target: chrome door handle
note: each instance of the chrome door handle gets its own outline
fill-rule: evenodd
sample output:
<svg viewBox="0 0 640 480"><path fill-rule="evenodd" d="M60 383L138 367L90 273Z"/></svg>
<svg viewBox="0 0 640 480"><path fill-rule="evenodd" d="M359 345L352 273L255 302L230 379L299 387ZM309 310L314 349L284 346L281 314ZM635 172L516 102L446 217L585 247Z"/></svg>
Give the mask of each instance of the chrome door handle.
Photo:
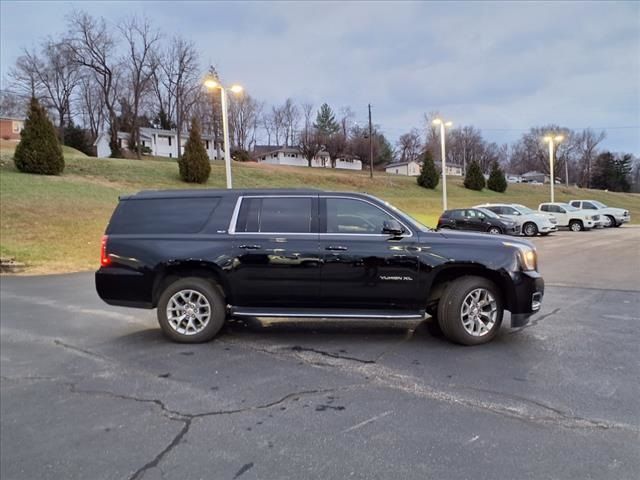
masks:
<svg viewBox="0 0 640 480"><path fill-rule="evenodd" d="M328 246L324 249L326 250L333 251L344 251L348 250L348 248L344 246Z"/></svg>
<svg viewBox="0 0 640 480"><path fill-rule="evenodd" d="M240 245L239 247L240 249L253 250L257 250L263 248L259 245L255 245L255 244L253 245Z"/></svg>

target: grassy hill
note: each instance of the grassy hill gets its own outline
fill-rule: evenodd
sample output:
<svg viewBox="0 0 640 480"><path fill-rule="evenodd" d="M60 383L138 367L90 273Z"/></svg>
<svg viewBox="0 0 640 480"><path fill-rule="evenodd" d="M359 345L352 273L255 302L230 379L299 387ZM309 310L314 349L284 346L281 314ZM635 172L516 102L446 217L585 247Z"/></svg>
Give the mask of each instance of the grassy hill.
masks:
<svg viewBox="0 0 640 480"><path fill-rule="evenodd" d="M95 159L65 146L66 167L63 176L51 177L19 173L15 168L12 159L14 145L3 142L0 147L0 254L3 258L12 257L27 264L29 273L63 272L97 268L100 239L119 195L149 189L195 188L180 181L175 160L143 160ZM430 191L418 187L414 178L377 173L372 181L368 173L239 163L233 163L234 187L312 187L325 189L367 192L382 197L430 226L434 225L441 210L441 190ZM521 203L536 209L540 202L548 200L548 186L510 185L506 193L500 194L486 190L477 193L464 189L461 179L450 178L448 184L449 208L468 206L483 202L498 201ZM604 192L558 186L556 190L556 200L563 201L575 198L593 198L608 204L630 209L633 222L640 222L640 195ZM224 163L214 162L210 179L204 188L225 188Z"/></svg>

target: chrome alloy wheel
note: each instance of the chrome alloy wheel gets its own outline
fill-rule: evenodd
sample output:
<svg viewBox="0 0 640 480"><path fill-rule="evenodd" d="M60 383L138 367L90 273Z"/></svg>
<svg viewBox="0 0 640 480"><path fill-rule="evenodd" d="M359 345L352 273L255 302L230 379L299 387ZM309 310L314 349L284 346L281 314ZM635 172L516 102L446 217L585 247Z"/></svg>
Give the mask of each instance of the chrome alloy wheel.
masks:
<svg viewBox="0 0 640 480"><path fill-rule="evenodd" d="M209 302L205 296L197 291L188 289L179 291L172 296L167 305L166 312L168 323L174 331L182 335L194 335L202 331L208 323L211 317L211 307Z"/></svg>
<svg viewBox="0 0 640 480"><path fill-rule="evenodd" d="M466 331L471 335L477 337L481 337L487 334L492 330L497 318L497 303L495 297L486 289L482 288L478 288L471 291L465 298L462 304L461 311L461 320Z"/></svg>

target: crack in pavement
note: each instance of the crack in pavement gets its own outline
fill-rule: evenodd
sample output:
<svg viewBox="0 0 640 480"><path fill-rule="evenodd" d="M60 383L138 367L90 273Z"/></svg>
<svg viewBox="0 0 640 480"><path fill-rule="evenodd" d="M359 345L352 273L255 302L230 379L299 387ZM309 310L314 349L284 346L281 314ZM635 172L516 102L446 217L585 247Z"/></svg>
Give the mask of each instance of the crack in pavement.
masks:
<svg viewBox="0 0 640 480"><path fill-rule="evenodd" d="M137 470L128 479L135 480L142 478L146 471L157 466L163 459L167 455L180 444L189 431L193 420L208 417L222 415L228 415L272 408L293 399L308 395L314 395L333 392L354 387L352 386L320 389L304 390L292 392L276 400L266 403L237 409L219 410L196 413L187 413L176 410L170 409L160 399L150 399L116 393L106 390L85 390L77 388L77 382L65 382L71 393L90 395L103 396L142 403L149 403L160 408L162 415L173 421L178 421L183 423L182 427L167 446L152 459Z"/></svg>
<svg viewBox="0 0 640 480"><path fill-rule="evenodd" d="M370 360L362 359L345 355L337 354L317 349L307 347L297 346L289 347L289 350L296 352L310 352L314 353L331 358L348 360L360 363L367 364L372 364L376 363L376 360Z"/></svg>
<svg viewBox="0 0 640 480"><path fill-rule="evenodd" d="M511 403L490 401L480 398L432 387L421 383L419 379L399 372L374 361L362 362L326 354L321 350L306 348L308 349L294 351L295 357L313 367L337 369L347 374L364 376L368 384L401 391L411 395L451 404L460 405L536 425L546 425L569 429L590 429L607 430L614 429L640 433L640 427L622 423L580 417L532 399L495 392L487 392L499 397L510 399L516 401ZM291 347L269 349L259 346L255 349L253 344L233 342L236 346L241 346L281 358L290 356ZM473 387L454 386L455 390L473 390ZM318 362L317 356L324 358L325 362Z"/></svg>

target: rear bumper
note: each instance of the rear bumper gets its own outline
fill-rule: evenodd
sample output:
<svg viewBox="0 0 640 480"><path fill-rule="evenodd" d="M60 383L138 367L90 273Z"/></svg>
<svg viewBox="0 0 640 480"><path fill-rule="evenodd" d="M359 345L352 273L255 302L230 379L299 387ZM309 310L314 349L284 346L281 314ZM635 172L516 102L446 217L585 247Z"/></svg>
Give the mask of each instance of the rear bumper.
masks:
<svg viewBox="0 0 640 480"><path fill-rule="evenodd" d="M525 326L529 322L529 318L540 310L542 301L544 294L544 280L538 272L512 272L510 275L513 287L512 296L509 306L511 313L511 328Z"/></svg>
<svg viewBox="0 0 640 480"><path fill-rule="evenodd" d="M126 268L112 267L100 268L95 274L95 283L98 296L105 302L110 305L140 308L153 308L152 299L152 292L153 282L149 275Z"/></svg>

